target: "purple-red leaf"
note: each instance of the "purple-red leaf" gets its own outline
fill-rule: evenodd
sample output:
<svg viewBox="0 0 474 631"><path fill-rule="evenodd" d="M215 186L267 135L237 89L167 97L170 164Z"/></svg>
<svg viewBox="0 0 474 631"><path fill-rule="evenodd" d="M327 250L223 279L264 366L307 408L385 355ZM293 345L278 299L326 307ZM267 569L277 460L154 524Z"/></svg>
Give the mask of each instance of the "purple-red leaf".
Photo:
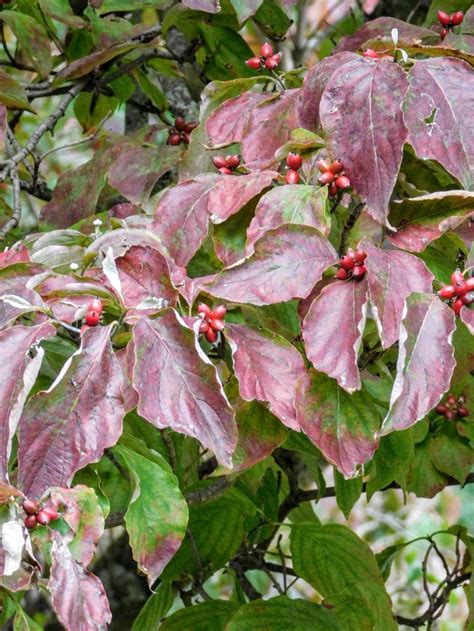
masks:
<svg viewBox="0 0 474 631"><path fill-rule="evenodd" d="M116 357L122 369L123 381L122 393L124 402L124 409L126 413L136 408L138 403L138 394L133 387L132 380L133 370L135 359L133 340L130 340L126 347L116 351Z"/></svg>
<svg viewBox="0 0 474 631"><path fill-rule="evenodd" d="M30 261L29 252L27 248L20 242L11 248L0 253L0 269L16 263L28 262Z"/></svg>
<svg viewBox="0 0 474 631"><path fill-rule="evenodd" d="M102 631L110 621L112 617L104 588L100 580L93 574L85 570L82 564L75 560L58 531L52 531L51 535L53 540L51 552L53 561L48 586L51 593L52 606L60 622L70 631Z"/></svg>
<svg viewBox="0 0 474 631"><path fill-rule="evenodd" d="M402 160L403 148L407 135L402 113L402 105L408 86L406 74L399 65L388 61L373 62L360 56L348 61L334 73L321 98L320 111L321 123L326 134L331 155L342 160L354 190L366 201L369 214L381 224L387 223L388 205Z"/></svg>
<svg viewBox="0 0 474 631"><path fill-rule="evenodd" d="M168 311L155 320L144 318L135 324L133 334L136 358L132 383L139 396L138 413L159 428L169 427L178 432L196 438L206 447L212 450L223 465L229 466L237 438L233 411L226 398L214 367L201 350L192 331L179 322L177 314L173 311Z"/></svg>
<svg viewBox="0 0 474 631"><path fill-rule="evenodd" d="M410 86L405 105L405 121L409 132L408 139L419 158L435 160L460 181L467 190L474 189L474 139L469 121L474 120L474 76L471 68L465 61L445 57L437 59L416 60L410 72Z"/></svg>
<svg viewBox="0 0 474 631"><path fill-rule="evenodd" d="M88 329L83 335L81 347L68 361L49 390L40 392L29 401L20 420L19 475L19 486L28 496L37 497L51 486L68 487L75 472L88 464L99 460L106 448L115 444L121 434L124 411L121 391L123 380L121 369L113 351L110 339L113 325Z"/></svg>
<svg viewBox="0 0 474 631"><path fill-rule="evenodd" d="M382 433L386 434L394 430L400 430L408 428L424 417L438 402L449 388L452 375L456 364L451 340L455 327L455 317L453 311L434 294L417 293L409 296L406 302L406 310L401 326L396 378L392 390L389 411L383 423Z"/></svg>
<svg viewBox="0 0 474 631"><path fill-rule="evenodd" d="M379 332L383 347L388 348L398 340L400 327L406 298L413 292L427 293L432 290L433 275L427 268L423 261L408 253L392 250L383 250L374 246L370 241L366 240L360 246L369 254L367 259L369 295L373 313Z"/></svg>
<svg viewBox="0 0 474 631"><path fill-rule="evenodd" d="M261 94L250 92L246 92L236 97L227 100L214 112L209 117L206 126L211 145L226 145L239 142L243 136L254 108L259 104L272 98L267 94Z"/></svg>
<svg viewBox="0 0 474 631"><path fill-rule="evenodd" d="M298 430L293 402L295 395L296 383L305 373L305 367L303 359L295 347L282 337L263 330L256 330L245 326L234 324L228 324L225 329L231 345L235 373L239 383L240 394L244 400L249 401L256 399L263 402L267 402L270 410L286 425L292 429Z"/></svg>
<svg viewBox="0 0 474 631"><path fill-rule="evenodd" d="M370 396L363 390L351 395L339 387L335 381L311 369L298 384L295 402L298 422L301 428L321 451L326 458L346 477L354 476L357 472L357 467L371 459L378 444L376 436L381 421L379 413Z"/></svg>
<svg viewBox="0 0 474 631"><path fill-rule="evenodd" d="M211 219L213 223L221 223L243 208L249 201L263 190L271 185L273 179L279 175L274 171L260 171L239 176L231 175L223 175L218 179L214 188L210 191L208 207L208 211L211 215Z"/></svg>
<svg viewBox="0 0 474 631"><path fill-rule="evenodd" d="M461 310L460 317L461 319L468 328L472 335L474 335L474 310L469 308L465 306Z"/></svg>
<svg viewBox="0 0 474 631"><path fill-rule="evenodd" d="M348 392L352 392L361 388L361 383L359 371L357 364L358 354L365 326L368 300L367 282L364 278L362 281L338 281L326 286L312 304L303 322L302 331L307 355L317 370L323 372L332 377Z"/></svg>
<svg viewBox="0 0 474 631"><path fill-rule="evenodd" d="M332 245L313 228L305 226L285 225L264 235L255 245L255 253L239 265L229 268L221 273L204 281L203 289L212 295L229 301L253 304L259 306L288 301L293 298L305 298L321 277L325 269L337 262L337 255Z"/></svg>
<svg viewBox="0 0 474 631"><path fill-rule="evenodd" d="M28 357L28 352L33 345L38 343L41 339L52 337L56 331L53 325L46 322L40 325L29 327L19 325L0 332L0 356L8 361L8 368L4 367L0 372L0 481L8 481L8 463L11 447L11 442L26 399L36 379L44 353L39 350L33 360Z"/></svg>

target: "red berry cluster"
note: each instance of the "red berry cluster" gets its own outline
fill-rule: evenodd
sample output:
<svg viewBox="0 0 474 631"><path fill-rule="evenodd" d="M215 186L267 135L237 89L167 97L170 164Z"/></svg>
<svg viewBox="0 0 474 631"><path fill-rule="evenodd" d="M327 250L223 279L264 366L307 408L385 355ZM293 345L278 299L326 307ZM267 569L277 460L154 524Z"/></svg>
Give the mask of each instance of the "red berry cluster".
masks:
<svg viewBox="0 0 474 631"><path fill-rule="evenodd" d="M222 156L216 156L212 158L212 162L221 173L231 175L238 168L241 163L241 159L239 155L229 155L224 157Z"/></svg>
<svg viewBox="0 0 474 631"><path fill-rule="evenodd" d="M198 122L192 122L186 123L183 117L177 116L175 120L174 126L170 128L168 137L167 144L175 146L180 144L182 142L188 146L190 139L190 133L198 126Z"/></svg>
<svg viewBox="0 0 474 631"><path fill-rule="evenodd" d="M440 9L437 14L438 20L442 27L440 34L441 39L443 40L451 29L455 26L460 25L463 21L464 17L464 13L461 11L456 12L450 16L450 15Z"/></svg>
<svg viewBox="0 0 474 631"><path fill-rule="evenodd" d="M226 313L226 308L221 304L212 311L209 306L203 303L198 306L198 313L202 321L199 328L199 333L205 334L206 338L210 343L214 343L217 339L219 332L223 331L225 325L224 320Z"/></svg>
<svg viewBox="0 0 474 631"><path fill-rule="evenodd" d="M463 395L458 398L451 394L449 394L444 404L440 404L436 406L435 410L439 415L444 415L447 420L453 420L456 416L461 418L469 416L470 412L464 405L464 399Z"/></svg>
<svg viewBox="0 0 474 631"><path fill-rule="evenodd" d="M296 184L299 182L300 178L298 171L302 165L302 159L299 154L290 152L286 159L286 164L288 168L286 175L286 182L289 184Z"/></svg>
<svg viewBox="0 0 474 631"><path fill-rule="evenodd" d="M87 310L85 317L85 323L91 327L95 326L99 323L100 317L103 307L101 300L95 297L88 305Z"/></svg>
<svg viewBox="0 0 474 631"><path fill-rule="evenodd" d="M24 522L25 526L30 530L34 529L39 524L45 526L49 525L50 522L59 519L59 514L53 507L41 507L37 501L26 499L22 503L22 507L26 515Z"/></svg>
<svg viewBox="0 0 474 631"><path fill-rule="evenodd" d="M449 301L452 308L456 315L458 315L464 305L471 305L474 301L474 275L466 280L460 270L456 270L451 277L452 284L444 286L437 294L443 299Z"/></svg>
<svg viewBox="0 0 474 631"><path fill-rule="evenodd" d="M269 70L275 70L279 65L281 60L282 54L281 52L274 54L273 48L269 43L264 43L260 49L260 57L253 57L249 59L245 62L247 66L255 70L259 70L265 68Z"/></svg>
<svg viewBox="0 0 474 631"><path fill-rule="evenodd" d="M329 185L329 194L332 196L336 196L341 191L350 188L351 184L350 180L344 173L344 168L343 164L340 160L336 160L330 163L324 160L318 160L317 165L321 173L321 175L318 180L322 185Z"/></svg>
<svg viewBox="0 0 474 631"><path fill-rule="evenodd" d="M339 260L340 269L337 271L336 276L339 280L347 280L351 278L357 280L361 280L367 271L367 269L364 263L368 253L360 249L355 250L348 249L347 253Z"/></svg>
<svg viewBox="0 0 474 631"><path fill-rule="evenodd" d="M379 55L374 49L368 48L363 52L363 56L366 57L374 59L380 59Z"/></svg>

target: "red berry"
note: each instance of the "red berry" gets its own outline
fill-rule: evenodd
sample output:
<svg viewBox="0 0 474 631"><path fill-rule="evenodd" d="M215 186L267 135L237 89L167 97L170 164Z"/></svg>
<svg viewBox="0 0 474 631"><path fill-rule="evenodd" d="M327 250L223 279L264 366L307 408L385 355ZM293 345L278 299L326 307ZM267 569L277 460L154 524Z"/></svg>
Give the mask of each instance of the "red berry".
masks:
<svg viewBox="0 0 474 631"><path fill-rule="evenodd" d="M452 284L455 288L461 286L464 282L464 277L460 270L458 268L451 276L451 280Z"/></svg>
<svg viewBox="0 0 474 631"><path fill-rule="evenodd" d="M447 285L438 291L438 296L443 299L449 299L453 298L456 294L455 288L451 285Z"/></svg>
<svg viewBox="0 0 474 631"><path fill-rule="evenodd" d="M344 270L349 271L354 268L355 263L354 259L350 256L346 254L347 255L342 256L339 262L340 265Z"/></svg>
<svg viewBox="0 0 474 631"><path fill-rule="evenodd" d="M210 307L206 304L204 303L200 303L198 306L197 310L199 314L203 314L205 317L209 317L211 315L212 311Z"/></svg>
<svg viewBox="0 0 474 631"><path fill-rule="evenodd" d="M457 403L457 400L455 396L451 394L447 396L446 403L450 406L451 406Z"/></svg>
<svg viewBox="0 0 474 631"><path fill-rule="evenodd" d="M451 15L450 21L452 25L456 26L462 23L464 18L464 14L462 11L458 11Z"/></svg>
<svg viewBox="0 0 474 631"><path fill-rule="evenodd" d="M187 132L183 132L181 136L184 143L187 145L189 144L190 140L189 134Z"/></svg>
<svg viewBox="0 0 474 631"><path fill-rule="evenodd" d="M229 155L227 156L226 157L227 165L230 169L234 169L238 167L241 163L241 159L239 155Z"/></svg>
<svg viewBox="0 0 474 631"><path fill-rule="evenodd" d="M327 172L322 173L318 180L322 185L324 185L331 184L334 180L334 174L329 171L325 171Z"/></svg>
<svg viewBox="0 0 474 631"><path fill-rule="evenodd" d="M291 169L287 171L286 176L286 182L289 184L298 184L300 177L297 171Z"/></svg>
<svg viewBox="0 0 474 631"><path fill-rule="evenodd" d="M302 164L302 159L300 155L299 154L290 152L287 157L286 160L286 164L289 168L297 171L297 170L301 168Z"/></svg>
<svg viewBox="0 0 474 631"><path fill-rule="evenodd" d="M168 136L167 144L170 145L175 146L180 144L181 140L181 136L177 133L173 133Z"/></svg>
<svg viewBox="0 0 474 631"><path fill-rule="evenodd" d="M230 175L234 174L233 173L233 172L230 168L226 167L221 167L223 168L219 168L220 173Z"/></svg>
<svg viewBox="0 0 474 631"><path fill-rule="evenodd" d="M25 518L24 522L25 526L30 530L34 529L36 527L37 523L37 519L36 515L29 515Z"/></svg>
<svg viewBox="0 0 474 631"><path fill-rule="evenodd" d="M179 116L177 116L175 120L175 122L174 127L179 131L184 131L186 127L186 123L183 117Z"/></svg>
<svg viewBox="0 0 474 631"><path fill-rule="evenodd" d="M49 513L45 510L43 509L41 510L40 510L36 517L38 523L45 526L49 524L51 520Z"/></svg>
<svg viewBox="0 0 474 631"><path fill-rule="evenodd" d="M357 280L361 280L364 276L367 270L367 268L363 265L358 265L353 268L352 273L353 278Z"/></svg>
<svg viewBox="0 0 474 631"><path fill-rule="evenodd" d="M465 406L460 406L457 410L457 414L458 416L463 417L469 416L470 412Z"/></svg>
<svg viewBox="0 0 474 631"><path fill-rule="evenodd" d="M22 507L26 514L29 515L34 515L38 512L39 508L39 503L33 500L25 499L22 503Z"/></svg>
<svg viewBox="0 0 474 631"><path fill-rule="evenodd" d="M368 48L363 52L363 56L370 58L376 59L380 58L379 57L376 51L372 49Z"/></svg>
<svg viewBox="0 0 474 631"><path fill-rule="evenodd" d="M357 249L354 253L354 254L353 258L356 264L363 264L365 260L367 257L367 253L361 249Z"/></svg>
<svg viewBox="0 0 474 631"><path fill-rule="evenodd" d="M445 414L446 419L451 421L452 420L455 418L456 414L451 410L447 410Z"/></svg>
<svg viewBox="0 0 474 631"><path fill-rule="evenodd" d="M456 315L459 315L464 305L464 304L461 298L457 298L452 305L452 308Z"/></svg>
<svg viewBox="0 0 474 631"><path fill-rule="evenodd" d="M438 414L445 415L447 411L447 407L444 405L437 405L435 408L435 410Z"/></svg>
<svg viewBox="0 0 474 631"><path fill-rule="evenodd" d="M458 284L455 288L456 294L460 297L461 297L469 291L469 289L465 281L461 282L463 283Z"/></svg>
<svg viewBox="0 0 474 631"><path fill-rule="evenodd" d="M337 174L341 173L344 169L344 167L343 163L339 160L335 160L329 165L329 169L333 174Z"/></svg>
<svg viewBox="0 0 474 631"><path fill-rule="evenodd" d="M209 323L210 327L215 331L221 331L224 329L225 325L223 321L224 320L216 319L211 319Z"/></svg>
<svg viewBox="0 0 474 631"><path fill-rule="evenodd" d="M330 170L330 166L328 162L325 160L319 159L316 163L320 172L323 173L324 173Z"/></svg>
<svg viewBox="0 0 474 631"><path fill-rule="evenodd" d="M101 300L97 298L93 298L95 299L92 299L88 306L88 310L91 311L95 311L99 313L99 314L103 311L103 306Z"/></svg>
<svg viewBox="0 0 474 631"><path fill-rule="evenodd" d="M445 12L441 10L440 9L437 13L437 17L439 22L444 26L447 26L451 24L451 17Z"/></svg>
<svg viewBox="0 0 474 631"><path fill-rule="evenodd" d="M339 176L335 181L336 185L339 189L344 190L350 188L351 184L350 179L346 176Z"/></svg>
<svg viewBox="0 0 474 631"><path fill-rule="evenodd" d="M199 333L202 334L206 333L209 329L209 324L207 321L203 321L200 325L199 329Z"/></svg>
<svg viewBox="0 0 474 631"><path fill-rule="evenodd" d="M273 47L267 42L266 42L261 46L260 51L260 55L263 57L269 57L273 55Z"/></svg>
<svg viewBox="0 0 474 631"><path fill-rule="evenodd" d="M214 319L216 319L223 320L226 315L227 310L225 306L223 305L219 305L211 312L210 317Z"/></svg>
<svg viewBox="0 0 474 631"><path fill-rule="evenodd" d="M245 62L247 66L255 70L259 70L261 68L262 62L261 64L261 59L258 57L254 57L249 59Z"/></svg>
<svg viewBox="0 0 474 631"><path fill-rule="evenodd" d="M446 28L442 28L440 32L440 37L443 41L449 32Z"/></svg>
<svg viewBox="0 0 474 631"><path fill-rule="evenodd" d="M189 134L196 128L198 127L198 123L196 122L191 122L186 124L184 131Z"/></svg>
<svg viewBox="0 0 474 631"><path fill-rule="evenodd" d="M467 288L467 292L468 291L474 290L474 276L471 277L466 279L465 284Z"/></svg>
<svg viewBox="0 0 474 631"><path fill-rule="evenodd" d="M350 276L346 270L342 268L340 268L336 273L336 278L340 280L347 280Z"/></svg>
<svg viewBox="0 0 474 631"><path fill-rule="evenodd" d="M339 191L339 190L335 182L333 182L328 186L329 195L333 197L338 195Z"/></svg>
<svg viewBox="0 0 474 631"><path fill-rule="evenodd" d="M98 312L94 311L89 311L86 313L85 320L86 324L91 327L95 326L99 323L100 315Z"/></svg>
<svg viewBox="0 0 474 631"><path fill-rule="evenodd" d="M214 343L217 339L217 332L210 328L205 334L207 339L210 343Z"/></svg>
<svg viewBox="0 0 474 631"><path fill-rule="evenodd" d="M212 158L212 161L215 167L219 169L228 167L227 159L221 156L216 156Z"/></svg>
<svg viewBox="0 0 474 631"><path fill-rule="evenodd" d="M44 507L41 512L45 513L49 516L50 520L50 521L54 521L58 519L59 517L59 513L54 508L50 507Z"/></svg>
<svg viewBox="0 0 474 631"><path fill-rule="evenodd" d="M470 291L461 296L461 299L464 305L469 305L473 303L474 301L474 291Z"/></svg>
<svg viewBox="0 0 474 631"><path fill-rule="evenodd" d="M265 67L270 70L273 70L278 67L281 61L281 59L282 54L278 53L268 58L265 61Z"/></svg>

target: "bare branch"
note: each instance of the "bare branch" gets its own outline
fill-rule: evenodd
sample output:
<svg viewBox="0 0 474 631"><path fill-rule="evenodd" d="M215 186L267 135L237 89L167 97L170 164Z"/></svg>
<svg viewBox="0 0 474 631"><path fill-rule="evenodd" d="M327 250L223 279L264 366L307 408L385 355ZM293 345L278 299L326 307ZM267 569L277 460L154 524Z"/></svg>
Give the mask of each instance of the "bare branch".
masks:
<svg viewBox="0 0 474 631"><path fill-rule="evenodd" d="M5 236L19 224L21 217L21 196L20 179L15 164L10 167L9 173L12 180L13 190L13 215L0 230L0 239L4 238Z"/></svg>

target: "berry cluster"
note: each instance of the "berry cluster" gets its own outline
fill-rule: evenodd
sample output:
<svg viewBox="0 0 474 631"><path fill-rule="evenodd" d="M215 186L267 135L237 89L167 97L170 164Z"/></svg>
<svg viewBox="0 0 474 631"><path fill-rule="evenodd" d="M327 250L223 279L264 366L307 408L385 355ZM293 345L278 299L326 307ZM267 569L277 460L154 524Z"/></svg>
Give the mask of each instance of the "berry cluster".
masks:
<svg viewBox="0 0 474 631"><path fill-rule="evenodd" d="M182 142L188 146L190 139L190 133L198 126L198 122L192 122L186 123L183 117L177 116L175 120L174 126L170 128L168 137L167 144L175 146L180 144Z"/></svg>
<svg viewBox="0 0 474 631"><path fill-rule="evenodd" d="M450 16L450 15L440 9L437 14L438 20L442 27L440 34L442 41L454 26L460 25L463 21L464 17L464 13L461 11L456 12Z"/></svg>
<svg viewBox="0 0 474 631"><path fill-rule="evenodd" d="M286 159L286 165L288 168L286 175L286 182L289 184L296 184L299 182L300 178L298 171L302 165L302 159L299 154L290 152Z"/></svg>
<svg viewBox="0 0 474 631"><path fill-rule="evenodd" d="M59 514L53 507L41 507L37 501L26 499L22 503L22 507L26 515L24 522L25 526L30 530L34 529L39 524L45 526L49 525L50 522L59 519Z"/></svg>
<svg viewBox="0 0 474 631"><path fill-rule="evenodd" d="M363 56L366 57L374 59L378 59L380 58L379 55L374 49L368 48L363 52Z"/></svg>
<svg viewBox="0 0 474 631"><path fill-rule="evenodd" d="M460 270L456 270L451 277L452 284L444 286L438 293L441 298L450 302L451 307L457 316L464 305L471 305L474 301L474 275L466 280Z"/></svg>
<svg viewBox="0 0 474 631"><path fill-rule="evenodd" d="M318 180L322 185L329 185L329 192L330 196L336 196L339 192L350 188L351 184L350 180L344 173L344 168L343 164L340 160L336 160L330 163L324 160L318 160L317 165L321 173L321 175Z"/></svg>
<svg viewBox="0 0 474 631"><path fill-rule="evenodd" d="M281 60L282 54L281 52L274 54L273 48L269 43L264 43L260 49L260 57L253 57L249 59L245 62L247 66L255 70L260 70L264 68L271 70L275 70L279 65Z"/></svg>
<svg viewBox="0 0 474 631"><path fill-rule="evenodd" d="M456 416L461 418L469 416L470 412L464 405L464 396L457 397L451 394L449 394L444 404L440 404L436 406L435 411L439 414L444 416L448 420L453 420Z"/></svg>
<svg viewBox="0 0 474 631"><path fill-rule="evenodd" d="M360 249L354 250L348 248L346 255L342 256L339 262L340 268L336 274L336 278L340 280L347 280L351 278L357 280L361 280L367 271L367 269L364 263L368 253Z"/></svg>
<svg viewBox="0 0 474 631"><path fill-rule="evenodd" d="M87 310L85 317L85 321L86 325L91 327L95 326L99 323L100 317L103 307L101 300L95 297L88 305Z"/></svg>
<svg viewBox="0 0 474 631"><path fill-rule="evenodd" d="M198 313L202 321L199 328L199 333L205 334L207 340L211 343L216 342L219 332L223 331L225 325L224 320L226 313L226 308L221 304L212 311L209 306L201 302L198 307Z"/></svg>
<svg viewBox="0 0 474 631"><path fill-rule="evenodd" d="M229 155L224 157L222 156L216 156L211 159L214 165L222 174L226 174L231 175L238 168L241 162L241 159L239 155Z"/></svg>

